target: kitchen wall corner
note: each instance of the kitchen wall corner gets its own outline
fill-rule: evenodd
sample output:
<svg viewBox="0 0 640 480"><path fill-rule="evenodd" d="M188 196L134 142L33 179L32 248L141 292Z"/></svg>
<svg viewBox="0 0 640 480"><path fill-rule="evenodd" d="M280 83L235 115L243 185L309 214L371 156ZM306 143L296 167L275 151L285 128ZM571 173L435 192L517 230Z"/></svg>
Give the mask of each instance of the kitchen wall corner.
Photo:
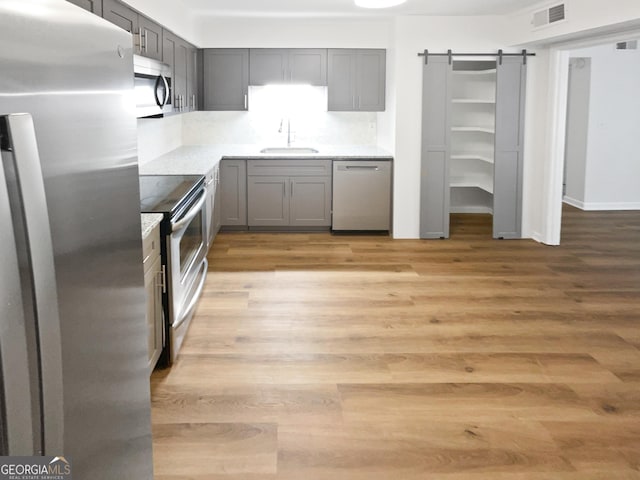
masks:
<svg viewBox="0 0 640 480"><path fill-rule="evenodd" d="M137 125L138 145L138 158L140 166L147 163L162 155L182 146L183 126L183 115L173 115L162 118L150 118L138 119Z"/></svg>

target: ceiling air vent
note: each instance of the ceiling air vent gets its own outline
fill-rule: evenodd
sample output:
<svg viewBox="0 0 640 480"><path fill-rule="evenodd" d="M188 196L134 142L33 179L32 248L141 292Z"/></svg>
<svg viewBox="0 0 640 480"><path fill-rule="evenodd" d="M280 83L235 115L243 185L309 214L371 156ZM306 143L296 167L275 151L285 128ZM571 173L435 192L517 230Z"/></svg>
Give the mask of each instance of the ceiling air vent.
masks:
<svg viewBox="0 0 640 480"><path fill-rule="evenodd" d="M535 12L533 15L532 24L535 30L536 29L540 28L566 20L566 16L565 3L552 6L540 11Z"/></svg>

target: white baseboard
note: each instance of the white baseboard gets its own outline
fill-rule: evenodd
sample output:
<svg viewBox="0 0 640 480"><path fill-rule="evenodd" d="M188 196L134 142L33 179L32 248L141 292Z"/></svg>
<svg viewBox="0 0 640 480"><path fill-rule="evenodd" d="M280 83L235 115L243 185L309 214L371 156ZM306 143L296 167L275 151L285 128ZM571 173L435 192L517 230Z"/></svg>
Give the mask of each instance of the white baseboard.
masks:
<svg viewBox="0 0 640 480"><path fill-rule="evenodd" d="M640 210L640 202L584 202L565 196L563 199L564 202L575 207L585 211L623 211Z"/></svg>
<svg viewBox="0 0 640 480"><path fill-rule="evenodd" d="M585 206L584 202L581 201L565 195L563 198L563 202L580 209L585 211Z"/></svg>

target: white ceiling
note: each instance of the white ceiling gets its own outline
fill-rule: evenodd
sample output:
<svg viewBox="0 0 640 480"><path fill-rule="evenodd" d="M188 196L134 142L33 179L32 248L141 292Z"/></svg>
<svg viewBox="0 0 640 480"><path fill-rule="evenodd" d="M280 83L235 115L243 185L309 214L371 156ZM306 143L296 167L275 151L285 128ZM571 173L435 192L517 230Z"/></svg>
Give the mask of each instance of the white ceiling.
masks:
<svg viewBox="0 0 640 480"><path fill-rule="evenodd" d="M353 0L181 0L190 13L201 15L230 16L311 17L322 17L384 15L500 15L514 12L539 3L535 0L408 0L404 5L387 9L363 9L354 6Z"/></svg>

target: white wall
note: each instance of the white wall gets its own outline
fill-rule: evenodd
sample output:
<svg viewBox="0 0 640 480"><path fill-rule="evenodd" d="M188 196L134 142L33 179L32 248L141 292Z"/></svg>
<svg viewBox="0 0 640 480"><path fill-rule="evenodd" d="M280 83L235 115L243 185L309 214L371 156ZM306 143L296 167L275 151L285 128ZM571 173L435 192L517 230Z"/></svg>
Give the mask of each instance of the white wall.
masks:
<svg viewBox="0 0 640 480"><path fill-rule="evenodd" d="M636 0L566 0L568 21L534 31L530 23L532 12L556 2L539 2L530 8L508 18L505 44L532 49L538 54L530 63L528 76L525 144L523 235L553 245L560 243L562 164L564 158L564 123L560 122L559 112L566 109L566 77L568 70L567 42L587 41L593 37L629 30L634 25L640 25L640 3Z"/></svg>
<svg viewBox="0 0 640 480"><path fill-rule="evenodd" d="M640 209L640 50L619 51L611 44L571 51L573 57L591 57L591 78L589 118L585 161L583 179L573 179L584 184L584 197L578 199L586 210Z"/></svg>
<svg viewBox="0 0 640 480"><path fill-rule="evenodd" d="M564 194L565 202L578 207L585 202L585 187L587 158L589 135L589 120L591 89L591 58L575 56L571 59L570 66L569 85L567 115L567 128L565 152L565 176L566 190Z"/></svg>
<svg viewBox="0 0 640 480"><path fill-rule="evenodd" d="M202 16L196 20L195 26L198 45L204 48L249 48L254 47L271 48L387 48L393 21L386 19L336 19L266 18L221 18Z"/></svg>
<svg viewBox="0 0 640 480"><path fill-rule="evenodd" d="M505 26L505 20L499 17L400 17L396 19L394 50L395 60L394 65L396 104L394 181L394 237L399 238L419 238L422 104L422 75L423 59L417 56L418 52L428 49L433 52L445 52L449 49L467 52L493 52L505 46L501 38Z"/></svg>
<svg viewBox="0 0 640 480"><path fill-rule="evenodd" d="M138 138L138 154L139 164L144 164L164 154L181 146L183 142L182 135L182 131L183 115L176 115L162 118L138 119L138 126L137 130Z"/></svg>
<svg viewBox="0 0 640 480"><path fill-rule="evenodd" d="M509 45L519 45L537 42L545 42L556 41L560 38L572 38L577 32L596 31L606 26L617 25L628 29L633 25L640 25L640 2L636 0L570 0L564 0L567 20L533 31L531 23L533 12L561 2L561 0L549 0L540 2L533 2L532 6L508 17L507 32L507 41Z"/></svg>
<svg viewBox="0 0 640 480"><path fill-rule="evenodd" d="M197 41L195 22L193 17L187 14L185 9L181 2L174 0L122 0L127 4L149 17L188 41L199 47L201 46Z"/></svg>
<svg viewBox="0 0 640 480"><path fill-rule="evenodd" d="M278 131L283 117L270 115L265 116L259 112L193 112L183 116L183 145L237 144L255 144L266 147L281 147L287 145L287 122L284 118L282 131ZM364 112L320 112L304 119L297 119L293 117L291 121L292 146L353 145L375 145L377 141L376 113Z"/></svg>

